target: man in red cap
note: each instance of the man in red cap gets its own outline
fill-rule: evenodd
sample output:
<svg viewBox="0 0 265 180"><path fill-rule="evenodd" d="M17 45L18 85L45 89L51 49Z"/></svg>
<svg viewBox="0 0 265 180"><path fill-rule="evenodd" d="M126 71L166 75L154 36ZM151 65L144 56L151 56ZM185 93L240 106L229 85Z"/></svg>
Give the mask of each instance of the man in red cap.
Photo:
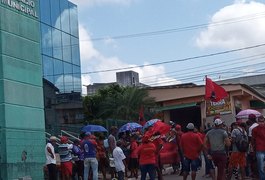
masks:
<svg viewBox="0 0 265 180"><path fill-rule="evenodd" d="M60 156L61 162L61 166L62 180L71 180L72 172L72 164L71 159L72 161L71 151L73 147L73 144L68 144L69 139L65 136L62 136L60 140L61 140L61 144L59 145L58 150Z"/></svg>

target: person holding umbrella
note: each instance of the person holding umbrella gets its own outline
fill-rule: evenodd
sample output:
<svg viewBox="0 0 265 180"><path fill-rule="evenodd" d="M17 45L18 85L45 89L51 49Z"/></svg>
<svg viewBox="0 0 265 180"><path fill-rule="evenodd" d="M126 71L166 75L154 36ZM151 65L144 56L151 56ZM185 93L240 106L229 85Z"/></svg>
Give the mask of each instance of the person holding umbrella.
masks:
<svg viewBox="0 0 265 180"><path fill-rule="evenodd" d="M92 136L90 132L87 132L85 137L83 141L81 146L84 152L84 180L86 180L88 179L90 167L92 168L93 176L93 180L97 180L98 178L98 162L96 156L97 152L96 147L97 149L97 144L95 140L90 137Z"/></svg>

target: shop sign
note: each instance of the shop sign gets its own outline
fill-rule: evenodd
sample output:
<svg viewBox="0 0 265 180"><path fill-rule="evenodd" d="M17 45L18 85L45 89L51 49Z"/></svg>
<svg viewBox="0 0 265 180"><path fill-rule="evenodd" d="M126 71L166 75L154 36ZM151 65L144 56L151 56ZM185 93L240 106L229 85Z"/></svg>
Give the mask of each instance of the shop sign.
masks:
<svg viewBox="0 0 265 180"><path fill-rule="evenodd" d="M207 117L217 115L228 114L232 113L231 107L231 103L229 99L222 99L221 101L217 102L207 101L206 104L206 115Z"/></svg>

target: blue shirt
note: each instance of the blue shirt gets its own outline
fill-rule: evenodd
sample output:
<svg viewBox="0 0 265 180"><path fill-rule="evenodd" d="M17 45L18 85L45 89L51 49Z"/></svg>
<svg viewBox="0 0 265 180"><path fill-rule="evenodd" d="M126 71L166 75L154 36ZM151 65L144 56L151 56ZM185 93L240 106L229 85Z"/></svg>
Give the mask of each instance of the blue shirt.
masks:
<svg viewBox="0 0 265 180"><path fill-rule="evenodd" d="M83 144L82 142L82 146L84 153L84 158L96 158L96 145L92 143L92 142L88 140L84 140Z"/></svg>

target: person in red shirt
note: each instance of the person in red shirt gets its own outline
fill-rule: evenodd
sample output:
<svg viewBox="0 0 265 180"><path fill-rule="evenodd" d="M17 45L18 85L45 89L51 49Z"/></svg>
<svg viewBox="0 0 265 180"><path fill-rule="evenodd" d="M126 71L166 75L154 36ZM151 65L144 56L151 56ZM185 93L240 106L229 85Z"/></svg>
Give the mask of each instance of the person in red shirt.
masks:
<svg viewBox="0 0 265 180"><path fill-rule="evenodd" d="M156 161L156 154L157 150L155 145L149 140L149 136L143 136L142 140L142 144L138 147L137 152L139 156L139 162L141 173L141 180L145 180L146 178L147 173L149 174L150 180L155 180L155 175L156 165L155 167Z"/></svg>
<svg viewBox="0 0 265 180"><path fill-rule="evenodd" d="M258 123L259 125L255 127L252 131L252 137L251 139L255 154L256 154L258 169L259 174L259 178L260 180L264 180L265 178L265 173L264 168L265 162L264 164L265 154L265 140L264 142L265 136L265 124L264 117L262 116L258 118Z"/></svg>
<svg viewBox="0 0 265 180"><path fill-rule="evenodd" d="M155 132L152 137L151 140L154 145L155 145L156 149L156 171L158 176L158 180L163 180L162 171L162 166L160 162L161 162L160 159L160 150L162 149L163 145L163 140L162 140L160 132Z"/></svg>
<svg viewBox="0 0 265 180"><path fill-rule="evenodd" d="M183 169L183 180L186 180L191 168L191 172L192 170L191 176L192 180L195 180L196 176L196 172L198 168L199 163L199 159L200 153L203 147L203 142L199 135L194 132L194 124L192 123L187 123L189 124L185 127L188 129L188 132L184 133L181 138L180 142L180 146L182 150L184 156Z"/></svg>
<svg viewBox="0 0 265 180"><path fill-rule="evenodd" d="M131 170L131 174L130 177L135 177L137 180L138 176L138 156L137 151L138 145L136 141L137 137L136 133L135 135L134 133L131 137L130 142L131 140L130 145L130 149L131 153L130 156L129 169Z"/></svg>

